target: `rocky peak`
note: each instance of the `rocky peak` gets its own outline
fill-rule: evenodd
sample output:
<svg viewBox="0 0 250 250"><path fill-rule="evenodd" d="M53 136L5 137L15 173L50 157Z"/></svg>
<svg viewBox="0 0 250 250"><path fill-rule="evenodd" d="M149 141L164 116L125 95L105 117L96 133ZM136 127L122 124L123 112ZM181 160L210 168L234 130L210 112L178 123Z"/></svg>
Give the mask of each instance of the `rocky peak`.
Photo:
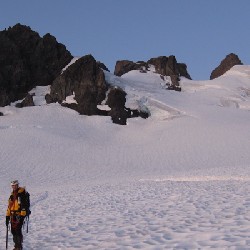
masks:
<svg viewBox="0 0 250 250"><path fill-rule="evenodd" d="M55 37L54 37L47 33L42 39L37 32L33 31L30 27L19 24L0 32L0 106L4 106L10 104L10 103L19 99L23 99L34 86L41 85L50 85L54 79L58 76L63 68L71 61L72 57L69 51L67 51L65 46L57 42Z"/></svg>
<svg viewBox="0 0 250 250"><path fill-rule="evenodd" d="M242 63L238 56L236 54L232 53L231 53L227 55L225 59L223 59L218 67L213 70L210 76L210 80L211 80L218 77L222 75L232 68L233 66L238 65L242 65Z"/></svg>
<svg viewBox="0 0 250 250"><path fill-rule="evenodd" d="M156 58L152 58L146 62L148 63L146 64L151 64L155 66L156 73L158 73L162 75L169 76L175 75L176 76L183 76L189 79L191 79L191 78L187 71L187 68L186 64L182 63L177 63L176 57L172 55L168 57L164 56L161 56Z"/></svg>

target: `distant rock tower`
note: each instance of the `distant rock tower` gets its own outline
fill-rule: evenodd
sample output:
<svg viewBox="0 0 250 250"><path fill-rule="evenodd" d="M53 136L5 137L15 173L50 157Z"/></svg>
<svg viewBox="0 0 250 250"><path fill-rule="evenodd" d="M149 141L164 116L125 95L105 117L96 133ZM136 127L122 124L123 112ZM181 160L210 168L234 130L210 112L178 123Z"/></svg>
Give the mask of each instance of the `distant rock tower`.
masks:
<svg viewBox="0 0 250 250"><path fill-rule="evenodd" d="M225 59L223 59L218 67L213 70L210 76L210 80L211 80L218 77L222 75L232 68L233 66L237 65L241 65L243 64L237 55L233 53L227 55Z"/></svg>

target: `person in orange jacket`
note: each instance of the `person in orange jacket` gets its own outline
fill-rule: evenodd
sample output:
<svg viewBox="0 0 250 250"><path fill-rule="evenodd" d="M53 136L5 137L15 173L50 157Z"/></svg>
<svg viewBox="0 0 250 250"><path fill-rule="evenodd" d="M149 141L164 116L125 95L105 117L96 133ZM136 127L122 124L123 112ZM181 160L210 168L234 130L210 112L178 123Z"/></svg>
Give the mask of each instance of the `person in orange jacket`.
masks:
<svg viewBox="0 0 250 250"><path fill-rule="evenodd" d="M23 237L22 232L22 226L24 222L24 219L26 215L26 211L25 209L26 205L25 194L25 188L19 187L19 183L18 180L16 180L11 182L11 186L13 190L10 196L8 201L8 205L6 215L6 226L8 227L10 221L11 227L11 232L13 236L13 239L15 246L14 250L21 250L22 248Z"/></svg>

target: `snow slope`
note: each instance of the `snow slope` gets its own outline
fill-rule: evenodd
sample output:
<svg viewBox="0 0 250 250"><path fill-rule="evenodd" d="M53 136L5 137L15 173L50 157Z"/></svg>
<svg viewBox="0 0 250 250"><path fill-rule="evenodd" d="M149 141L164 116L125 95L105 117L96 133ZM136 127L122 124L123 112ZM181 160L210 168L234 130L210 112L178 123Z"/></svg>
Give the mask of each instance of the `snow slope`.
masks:
<svg viewBox="0 0 250 250"><path fill-rule="evenodd" d="M147 119L135 118L129 119L127 127L113 124L109 117L81 116L74 111L55 104L45 105L44 95L49 91L49 87L38 87L32 91L35 95L34 99L36 106L20 109L10 106L0 109L6 115L0 118L0 161L0 181L1 195L0 208L2 212L0 232L0 249L5 249L5 213L7 201L10 191L9 184L12 179L17 179L31 192L32 212L29 227L30 231L24 240L25 249L55 250L62 249L249 249L250 245L250 116L250 66L235 66L223 76L211 81L193 81L182 78L181 82L182 92L169 91L165 89L170 79L163 79L151 69L148 73L133 71L119 77L105 71L106 80L111 84L124 88L127 93L127 107L149 110L151 116Z"/></svg>

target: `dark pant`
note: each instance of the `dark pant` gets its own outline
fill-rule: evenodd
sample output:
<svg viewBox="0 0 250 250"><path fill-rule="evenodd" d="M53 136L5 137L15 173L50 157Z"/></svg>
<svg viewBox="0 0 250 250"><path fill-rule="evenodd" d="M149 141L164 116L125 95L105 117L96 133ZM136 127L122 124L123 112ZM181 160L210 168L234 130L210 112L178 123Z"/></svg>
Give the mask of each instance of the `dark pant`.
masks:
<svg viewBox="0 0 250 250"><path fill-rule="evenodd" d="M23 218L17 216L13 216L13 218L11 218L11 232L13 236L13 240L15 245L15 248L19 248L22 249L22 245L23 237L22 232Z"/></svg>

